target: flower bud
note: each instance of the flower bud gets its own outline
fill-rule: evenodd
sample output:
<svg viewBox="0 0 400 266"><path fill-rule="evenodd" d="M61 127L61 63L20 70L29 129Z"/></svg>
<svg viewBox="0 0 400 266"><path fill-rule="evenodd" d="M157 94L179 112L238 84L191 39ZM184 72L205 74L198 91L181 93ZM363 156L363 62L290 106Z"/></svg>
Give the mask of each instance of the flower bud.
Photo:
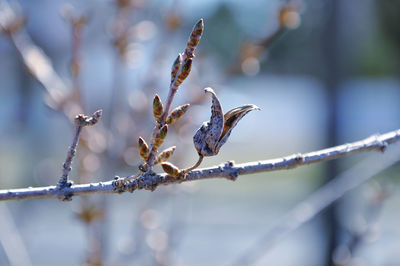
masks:
<svg viewBox="0 0 400 266"><path fill-rule="evenodd" d="M187 44L187 49L186 47L185 53L188 58L193 58L194 56L194 51L196 48L201 38L204 28L204 24L203 19L200 19L193 28Z"/></svg>
<svg viewBox="0 0 400 266"><path fill-rule="evenodd" d="M174 152L176 148L176 146L172 146L172 147L166 149L159 154L156 159L156 165L166 161L171 157Z"/></svg>
<svg viewBox="0 0 400 266"><path fill-rule="evenodd" d="M171 176L176 178L179 177L179 176L181 172L176 166L170 163L166 162L162 163L161 164L161 165L165 173L169 174Z"/></svg>
<svg viewBox="0 0 400 266"><path fill-rule="evenodd" d="M160 123L163 112L163 105L159 96L156 94L153 101L153 113L155 118L158 123L159 121Z"/></svg>
<svg viewBox="0 0 400 266"><path fill-rule="evenodd" d="M141 137L139 137L138 142L139 153L143 160L146 161L148 157L149 153L149 148L147 144L143 138Z"/></svg>
<svg viewBox="0 0 400 266"><path fill-rule="evenodd" d="M186 79L189 74L191 70L192 64L192 59L189 59L185 61L183 66L182 66L181 70L178 74L175 84L175 87L179 87L182 82Z"/></svg>
<svg viewBox="0 0 400 266"><path fill-rule="evenodd" d="M175 61L174 62L172 66L171 73L171 83L175 80L176 76L177 73L181 65L183 59L182 58L182 54L179 54Z"/></svg>
<svg viewBox="0 0 400 266"><path fill-rule="evenodd" d="M166 119L166 123L169 124L171 124L175 122L181 117L182 117L185 112L186 112L190 105L191 104L186 104L181 106L180 106L176 108L170 113Z"/></svg>
<svg viewBox="0 0 400 266"><path fill-rule="evenodd" d="M152 143L155 149L158 149L162 144L167 134L168 130L168 126L167 124L163 126L155 135Z"/></svg>

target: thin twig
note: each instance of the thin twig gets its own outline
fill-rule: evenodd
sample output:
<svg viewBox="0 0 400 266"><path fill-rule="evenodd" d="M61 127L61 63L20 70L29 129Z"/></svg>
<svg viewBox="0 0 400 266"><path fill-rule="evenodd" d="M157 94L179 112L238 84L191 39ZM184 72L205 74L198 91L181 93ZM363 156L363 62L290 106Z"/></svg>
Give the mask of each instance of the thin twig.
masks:
<svg viewBox="0 0 400 266"><path fill-rule="evenodd" d="M198 180L223 177L231 180L235 180L240 175L280 170L293 168L297 166L310 164L334 159L351 155L357 153L373 151L378 151L383 152L387 146L400 140L400 129L380 135L375 135L359 141L308 153L302 154L297 154L270 160L251 162L236 165L232 162L228 162L223 165L200 169L189 172L185 178L175 178L165 174L159 174L149 171L128 183L122 182L124 178L119 178L105 182L94 183L75 185L60 190L55 186L0 190L0 201L7 200L37 199L42 198L73 197L71 196L105 193L113 193L132 192L139 189L154 190L160 185L166 185Z"/></svg>
<svg viewBox="0 0 400 266"><path fill-rule="evenodd" d="M72 162L74 155L75 157L76 149L82 128L82 126L78 124L77 126L76 124L75 132L72 143L68 150L66 159L63 165L63 172L58 183L59 188L66 186L68 182L68 175L72 168L71 167Z"/></svg>
<svg viewBox="0 0 400 266"><path fill-rule="evenodd" d="M68 150L66 159L63 165L63 173L59 181L57 186L60 190L68 185L68 175L71 170L71 164L76 152L76 149L82 129L84 126L88 126L96 124L100 119L102 114L102 110L98 110L91 116L86 116L81 114L76 116L74 121L76 128L72 143Z"/></svg>
<svg viewBox="0 0 400 266"><path fill-rule="evenodd" d="M262 257L272 247L283 238L314 218L322 211L347 193L396 163L400 161L400 148L398 144L390 151L384 157L374 156L369 157L336 177L310 195L304 200L299 203L292 209L280 218L276 223L260 240L255 242L242 256L231 265L252 265ZM397 130L397 137L400 132Z"/></svg>

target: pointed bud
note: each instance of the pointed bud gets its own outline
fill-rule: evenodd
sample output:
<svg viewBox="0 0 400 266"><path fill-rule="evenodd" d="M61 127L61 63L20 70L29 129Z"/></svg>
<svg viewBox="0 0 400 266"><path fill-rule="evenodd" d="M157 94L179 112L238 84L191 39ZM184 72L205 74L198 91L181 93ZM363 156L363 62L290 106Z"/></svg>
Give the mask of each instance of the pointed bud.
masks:
<svg viewBox="0 0 400 266"><path fill-rule="evenodd" d="M153 147L156 149L158 149L162 144L167 134L168 130L168 126L166 123L155 135L153 141Z"/></svg>
<svg viewBox="0 0 400 266"><path fill-rule="evenodd" d="M156 94L153 101L153 113L155 118L158 123L159 121L160 123L163 112L163 105L159 96Z"/></svg>
<svg viewBox="0 0 400 266"><path fill-rule="evenodd" d="M175 61L174 62L172 66L171 73L171 84L175 79L176 75L180 67L183 60L182 55L183 54L179 54Z"/></svg>
<svg viewBox="0 0 400 266"><path fill-rule="evenodd" d="M186 47L185 53L188 58L193 58L194 56L194 51L196 48L201 38L204 28L204 24L203 19L200 19L196 24L193 29L191 33L191 35L187 44L187 49Z"/></svg>
<svg viewBox="0 0 400 266"><path fill-rule="evenodd" d="M174 152L176 148L176 146L172 146L172 147L166 149L160 153L156 159L156 165L166 161L171 157Z"/></svg>
<svg viewBox="0 0 400 266"><path fill-rule="evenodd" d="M166 119L166 123L169 124L171 124L175 122L181 117L182 117L185 112L186 112L190 105L191 104L186 104L181 106L180 106L176 108L170 113Z"/></svg>
<svg viewBox="0 0 400 266"><path fill-rule="evenodd" d="M169 174L171 176L176 178L179 177L179 176L181 172L176 166L170 163L166 162L162 163L161 164L161 165L165 173Z"/></svg>
<svg viewBox="0 0 400 266"><path fill-rule="evenodd" d="M143 138L141 137L139 137L138 142L139 153L143 160L146 161L148 157L149 153L149 148L147 144Z"/></svg>
<svg viewBox="0 0 400 266"><path fill-rule="evenodd" d="M186 79L189 74L191 70L192 64L192 59L189 59L185 61L179 74L178 75L178 76L175 83L175 87L179 87L182 82Z"/></svg>

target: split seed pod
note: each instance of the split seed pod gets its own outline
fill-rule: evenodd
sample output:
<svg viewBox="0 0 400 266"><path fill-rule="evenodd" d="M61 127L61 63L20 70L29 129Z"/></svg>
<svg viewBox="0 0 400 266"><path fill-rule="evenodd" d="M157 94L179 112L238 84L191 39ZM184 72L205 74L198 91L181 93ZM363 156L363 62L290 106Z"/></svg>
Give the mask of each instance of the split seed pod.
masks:
<svg viewBox="0 0 400 266"><path fill-rule="evenodd" d="M186 104L181 106L180 106L172 110L171 112L166 119L166 123L169 124L171 124L175 122L181 117L183 116L183 115L188 109L190 105L191 104Z"/></svg>
<svg viewBox="0 0 400 266"><path fill-rule="evenodd" d="M162 163L161 164L161 165L165 173L169 174L171 176L176 178L179 177L179 176L181 172L176 166L170 163L166 162Z"/></svg>
<svg viewBox="0 0 400 266"><path fill-rule="evenodd" d="M147 144L143 138L141 137L139 137L138 142L139 153L142 159L145 161L147 160L149 153L149 148Z"/></svg>
<svg viewBox="0 0 400 266"><path fill-rule="evenodd" d="M171 146L173 147L168 148L163 151L157 156L155 165L159 164L163 162L165 162L171 157L174 152L176 148L176 146Z"/></svg>
<svg viewBox="0 0 400 266"><path fill-rule="evenodd" d="M168 125L164 125L154 136L153 143L152 143L154 148L156 149L160 148L167 134L168 130Z"/></svg>
<svg viewBox="0 0 400 266"><path fill-rule="evenodd" d="M161 100L158 94L156 94L153 101L153 114L157 122L160 122L162 117L163 111L163 105Z"/></svg>
<svg viewBox="0 0 400 266"><path fill-rule="evenodd" d="M207 88L204 90L212 95L211 117L210 121L204 122L193 137L194 145L199 154L205 156L212 156L217 155L222 145L225 144L233 129L241 118L245 116L249 112L256 109L261 109L253 104L249 104L234 108L223 115L222 108L220 102L212 88Z"/></svg>

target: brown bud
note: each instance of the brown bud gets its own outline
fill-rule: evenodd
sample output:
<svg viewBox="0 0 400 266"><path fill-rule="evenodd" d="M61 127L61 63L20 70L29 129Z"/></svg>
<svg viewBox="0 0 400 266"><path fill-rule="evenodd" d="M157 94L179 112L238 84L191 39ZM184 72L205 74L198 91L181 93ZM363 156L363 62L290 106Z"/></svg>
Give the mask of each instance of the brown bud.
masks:
<svg viewBox="0 0 400 266"><path fill-rule="evenodd" d="M159 154L156 159L156 165L166 161L171 157L174 152L176 148L176 146L172 146L172 147L166 149Z"/></svg>
<svg viewBox="0 0 400 266"><path fill-rule="evenodd" d="M166 119L166 123L169 124L171 124L175 122L181 117L182 117L185 112L186 112L190 105L191 104L186 104L181 106L180 106L176 108L170 113Z"/></svg>
<svg viewBox="0 0 400 266"><path fill-rule="evenodd" d="M176 166L170 163L166 162L162 163L161 164L161 165L165 173L169 174L171 176L176 178L179 177L179 176L181 172Z"/></svg>
<svg viewBox="0 0 400 266"><path fill-rule="evenodd" d="M158 149L162 144L167 134L168 130L168 126L166 123L154 136L153 143L153 147L156 149Z"/></svg>
<svg viewBox="0 0 400 266"><path fill-rule="evenodd" d="M172 66L171 73L171 84L175 79L176 75L181 65L183 59L182 58L182 54L179 54L175 61L174 62Z"/></svg>
<svg viewBox="0 0 400 266"><path fill-rule="evenodd" d="M163 105L159 96L156 94L153 101L153 113L155 118L157 122L160 122L162 117L163 111Z"/></svg>
<svg viewBox="0 0 400 266"><path fill-rule="evenodd" d="M189 74L191 70L192 64L192 59L189 59L185 61L184 64L181 69L180 73L179 73L175 83L175 87L179 87L180 84L186 79Z"/></svg>
<svg viewBox="0 0 400 266"><path fill-rule="evenodd" d="M201 38L204 28L204 24L203 19L200 19L193 28L190 38L189 38L185 52L186 56L189 58L193 58L194 56L194 51L196 48Z"/></svg>
<svg viewBox="0 0 400 266"><path fill-rule="evenodd" d="M148 157L149 153L149 148L147 144L143 138L141 137L139 137L138 142L139 153L143 160L146 161Z"/></svg>

